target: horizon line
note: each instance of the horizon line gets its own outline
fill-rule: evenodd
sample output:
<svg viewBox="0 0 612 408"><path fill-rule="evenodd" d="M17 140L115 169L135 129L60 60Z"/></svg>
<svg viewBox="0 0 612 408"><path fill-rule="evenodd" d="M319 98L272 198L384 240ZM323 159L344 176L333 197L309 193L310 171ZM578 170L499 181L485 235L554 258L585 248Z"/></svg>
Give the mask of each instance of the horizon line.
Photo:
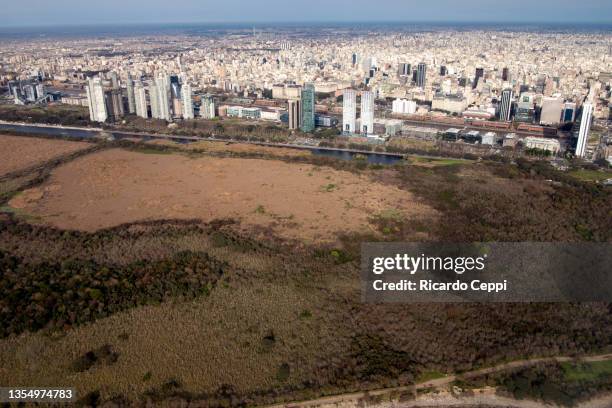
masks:
<svg viewBox="0 0 612 408"><path fill-rule="evenodd" d="M328 24L330 25L337 24L464 24L487 25L535 25L539 24L550 25L571 25L575 26L588 25L608 25L612 26L612 21L519 21L511 20L507 21L465 20L315 20L293 21L249 21L245 20L243 21L171 21L167 22L137 21L86 23L35 24L5 25L0 25L0 29L46 28L50 28L119 27L132 25L141 26L182 25L290 25Z"/></svg>

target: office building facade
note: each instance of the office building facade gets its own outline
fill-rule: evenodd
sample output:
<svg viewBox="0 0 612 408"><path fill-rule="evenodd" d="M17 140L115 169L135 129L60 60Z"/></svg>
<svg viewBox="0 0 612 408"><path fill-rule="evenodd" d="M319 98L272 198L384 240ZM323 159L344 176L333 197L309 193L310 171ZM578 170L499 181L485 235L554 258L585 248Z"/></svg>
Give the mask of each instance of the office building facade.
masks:
<svg viewBox="0 0 612 408"><path fill-rule="evenodd" d="M427 67L425 63L419 63L417 68L416 75L416 85L421 88L425 88L426 83Z"/></svg>
<svg viewBox="0 0 612 408"><path fill-rule="evenodd" d="M558 125L561 121L562 113L564 105L564 100L560 97L544 97L542 100L542 107L540 117L540 124L545 125Z"/></svg>
<svg viewBox="0 0 612 408"><path fill-rule="evenodd" d="M411 64L407 63L400 63L398 67L398 76L403 77L407 77L411 75Z"/></svg>
<svg viewBox="0 0 612 408"><path fill-rule="evenodd" d="M301 103L302 117L301 130L305 132L310 132L314 131L315 127L315 88L313 84L306 84L302 92Z"/></svg>
<svg viewBox="0 0 612 408"><path fill-rule="evenodd" d="M572 122L575 120L576 110L576 104L572 102L565 102L564 107L562 115L562 122L566 123L568 122Z"/></svg>
<svg viewBox="0 0 612 408"><path fill-rule="evenodd" d="M505 89L502 93L501 99L499 107L499 112L498 116L500 121L508 121L511 119L512 103L513 97L513 93L512 89Z"/></svg>
<svg viewBox="0 0 612 408"><path fill-rule="evenodd" d="M476 68L475 75L472 88L475 89L478 85L479 81L484 77L484 69L482 68Z"/></svg>
<svg viewBox="0 0 612 408"><path fill-rule="evenodd" d="M301 107L301 101L297 99L288 100L288 114L289 122L288 120L289 129L295 130L300 128L302 124L301 115L302 114Z"/></svg>
<svg viewBox="0 0 612 408"><path fill-rule="evenodd" d="M593 106L590 102L583 103L582 114L580 121L580 124L576 149L575 153L577 157L584 157L586 153L586 149L588 142L589 135L592 119L593 110Z"/></svg>

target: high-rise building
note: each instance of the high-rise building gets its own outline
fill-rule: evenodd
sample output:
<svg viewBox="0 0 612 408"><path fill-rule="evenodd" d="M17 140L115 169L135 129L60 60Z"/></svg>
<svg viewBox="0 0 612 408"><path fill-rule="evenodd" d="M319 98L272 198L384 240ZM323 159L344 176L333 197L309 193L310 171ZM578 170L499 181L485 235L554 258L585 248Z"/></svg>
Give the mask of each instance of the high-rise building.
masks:
<svg viewBox="0 0 612 408"><path fill-rule="evenodd" d="M528 92L523 92L520 97L517 104L515 116L515 120L519 122L529 123L533 123L535 114L534 103L535 105L535 94Z"/></svg>
<svg viewBox="0 0 612 408"><path fill-rule="evenodd" d="M560 123L563 109L564 105L564 99L560 97L544 97L542 100L542 106L540 118L540 124L545 125L556 125Z"/></svg>
<svg viewBox="0 0 612 408"><path fill-rule="evenodd" d="M178 75L170 75L169 78L170 84L171 98L174 99L181 99L181 85L180 80Z"/></svg>
<svg viewBox="0 0 612 408"><path fill-rule="evenodd" d="M151 81L148 88L149 89L149 93L151 110L151 117L154 118L160 118L160 110L159 103L158 88L154 81Z"/></svg>
<svg viewBox="0 0 612 408"><path fill-rule="evenodd" d="M417 70L416 85L421 88L425 88L426 82L426 75L427 67L425 63L422 62L418 64Z"/></svg>
<svg viewBox="0 0 612 408"><path fill-rule="evenodd" d="M351 134L356 132L356 91L352 89L345 89L343 92L343 133L347 133Z"/></svg>
<svg viewBox="0 0 612 408"><path fill-rule="evenodd" d="M168 75L163 74L158 76L155 80L156 93L157 99L158 114L157 119L163 119L167 121L171 121L172 117L170 111L170 100L171 90L170 81Z"/></svg>
<svg viewBox="0 0 612 408"><path fill-rule="evenodd" d="M398 76L402 77L406 77L410 76L411 72L411 64L407 63L400 63L398 67Z"/></svg>
<svg viewBox="0 0 612 408"><path fill-rule="evenodd" d="M36 79L28 79L30 80L9 81L8 84L9 93L14 96L15 103L20 104L46 102L46 92L43 83L41 83Z"/></svg>
<svg viewBox="0 0 612 408"><path fill-rule="evenodd" d="M117 73L113 71L110 74L111 85L113 89L118 89L120 88L119 79Z"/></svg>
<svg viewBox="0 0 612 408"><path fill-rule="evenodd" d="M502 93L501 99L499 107L499 119L502 121L509 121L511 117L512 105L513 93L513 89L505 89Z"/></svg>
<svg viewBox="0 0 612 408"><path fill-rule="evenodd" d="M288 102L288 107L289 129L293 129L292 130L300 128L302 124L302 120L301 115L302 114L301 107L301 101L297 99L289 99Z"/></svg>
<svg viewBox="0 0 612 408"><path fill-rule="evenodd" d="M302 92L301 102L302 116L301 130L305 132L310 132L314 131L315 127L315 89L314 84L306 84Z"/></svg>
<svg viewBox="0 0 612 408"><path fill-rule="evenodd" d="M117 88L113 88L104 92L106 108L109 117L114 121L119 119L124 115L123 96L121 90Z"/></svg>
<svg viewBox="0 0 612 408"><path fill-rule="evenodd" d="M137 81L134 87L135 111L138 116L144 118L148 118L147 104L145 87L143 85L141 81Z"/></svg>
<svg viewBox="0 0 612 408"><path fill-rule="evenodd" d="M476 68L475 77L473 83L473 89L475 89L477 87L480 80L480 79L484 77L484 69L482 68Z"/></svg>
<svg viewBox="0 0 612 408"><path fill-rule="evenodd" d="M582 111L582 115L580 120L580 124L576 149L575 153L577 157L584 157L586 152L586 148L588 140L592 119L593 109L593 105L589 102L583 103Z"/></svg>
<svg viewBox="0 0 612 408"><path fill-rule="evenodd" d="M134 82L131 76L132 75L128 75L126 86L127 90L128 112L129 114L133 114L136 113L135 95L134 88Z"/></svg>
<svg viewBox="0 0 612 408"><path fill-rule="evenodd" d="M94 122L105 122L108 118L108 114L106 108L104 90L102 86L102 81L98 76L93 78L88 78L87 82L86 91L88 102L90 116L90 120Z"/></svg>
<svg viewBox="0 0 612 408"><path fill-rule="evenodd" d="M352 55L352 66L355 67L357 63L357 55L358 54L354 53Z"/></svg>
<svg viewBox="0 0 612 408"><path fill-rule="evenodd" d="M215 103L212 95L204 95L201 99L200 116L205 119L212 119L216 117L215 110Z"/></svg>
<svg viewBox="0 0 612 408"><path fill-rule="evenodd" d="M361 97L361 133L366 135L373 133L374 125L374 96L372 92L368 91L363 91Z"/></svg>
<svg viewBox="0 0 612 408"><path fill-rule="evenodd" d="M564 105L562 116L562 122L566 123L568 122L572 122L575 120L576 110L576 104L572 102L566 102Z"/></svg>
<svg viewBox="0 0 612 408"><path fill-rule="evenodd" d="M183 116L183 100L181 99L172 98L171 101L171 113L173 118L182 118Z"/></svg>
<svg viewBox="0 0 612 408"><path fill-rule="evenodd" d="M447 74L447 70L446 66L441 66L440 69L440 76L446 76Z"/></svg>
<svg viewBox="0 0 612 408"><path fill-rule="evenodd" d="M187 83L183 83L181 91L182 103L182 111L184 119L194 119L194 110L192 98L192 90L191 85Z"/></svg>
<svg viewBox="0 0 612 408"><path fill-rule="evenodd" d="M502 80L505 81L509 81L510 77L509 72L509 68L505 67L504 67L502 71Z"/></svg>

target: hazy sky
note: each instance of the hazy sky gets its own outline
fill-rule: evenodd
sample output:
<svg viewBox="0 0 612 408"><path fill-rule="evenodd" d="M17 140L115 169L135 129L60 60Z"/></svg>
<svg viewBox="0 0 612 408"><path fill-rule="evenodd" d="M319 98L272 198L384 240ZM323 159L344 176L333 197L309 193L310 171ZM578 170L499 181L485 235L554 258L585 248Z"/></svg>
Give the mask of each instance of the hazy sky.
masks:
<svg viewBox="0 0 612 408"><path fill-rule="evenodd" d="M180 22L253 22L360 21L404 21L411 22L426 21L497 22L612 22L612 0L9 0L3 0L0 26L87 24Z"/></svg>

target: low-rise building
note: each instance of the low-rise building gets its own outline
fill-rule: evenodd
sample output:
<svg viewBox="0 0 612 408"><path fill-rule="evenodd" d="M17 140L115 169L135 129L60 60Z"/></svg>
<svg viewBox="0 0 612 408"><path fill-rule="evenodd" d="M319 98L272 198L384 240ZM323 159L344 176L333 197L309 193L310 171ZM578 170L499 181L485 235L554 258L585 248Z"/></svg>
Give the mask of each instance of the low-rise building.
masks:
<svg viewBox="0 0 612 408"><path fill-rule="evenodd" d="M542 150L549 151L554 154L560 151L560 144L558 140L554 139L543 138L537 137L530 137L532 136L524 138L523 142L526 148L531 149L537 149Z"/></svg>

